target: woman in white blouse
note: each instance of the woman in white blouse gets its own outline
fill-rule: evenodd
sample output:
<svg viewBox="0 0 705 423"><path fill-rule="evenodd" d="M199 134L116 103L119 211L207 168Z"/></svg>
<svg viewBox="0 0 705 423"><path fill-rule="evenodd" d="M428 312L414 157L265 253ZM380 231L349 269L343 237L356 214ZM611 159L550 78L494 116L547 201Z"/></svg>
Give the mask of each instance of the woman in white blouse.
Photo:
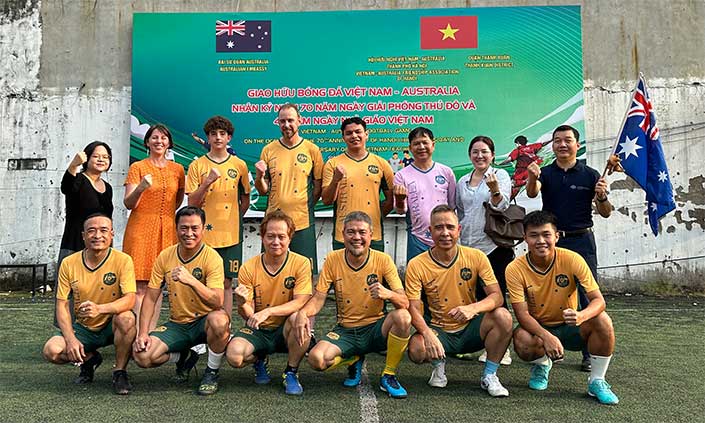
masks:
<svg viewBox="0 0 705 423"><path fill-rule="evenodd" d="M495 147L491 138L484 136L475 136L470 143L468 153L474 168L472 172L460 178L456 187L456 205L461 228L460 244L466 246L479 249L487 255L504 297L504 307L508 308L506 297L505 269L514 258L514 252L512 248L502 247L497 246L484 231L485 223L485 211L483 203L488 202L492 208L501 211L508 209L511 190L511 181L507 172L501 169L496 169L491 166L494 162L495 156ZM478 287L476 294L478 301L486 297L484 290ZM502 360L502 364L511 364L511 358L508 350ZM483 354L480 358L481 362L487 355Z"/></svg>

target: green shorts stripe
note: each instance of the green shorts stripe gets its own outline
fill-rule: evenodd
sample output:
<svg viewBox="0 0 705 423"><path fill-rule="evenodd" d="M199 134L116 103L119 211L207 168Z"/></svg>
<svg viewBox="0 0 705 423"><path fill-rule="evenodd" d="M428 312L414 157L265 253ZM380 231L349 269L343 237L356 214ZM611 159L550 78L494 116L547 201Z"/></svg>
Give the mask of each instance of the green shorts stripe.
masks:
<svg viewBox="0 0 705 423"><path fill-rule="evenodd" d="M279 326L279 327L271 329L253 329L248 327L244 327L235 332L234 338L242 338L254 346L254 355L259 357L275 353L288 353L287 343L283 335L283 329L284 325Z"/></svg>
<svg viewBox="0 0 705 423"><path fill-rule="evenodd" d="M186 350L195 345L206 343L206 338L205 325L207 315L188 323L183 324L170 321L150 332L150 336L158 338L168 346L168 352L178 352Z"/></svg>

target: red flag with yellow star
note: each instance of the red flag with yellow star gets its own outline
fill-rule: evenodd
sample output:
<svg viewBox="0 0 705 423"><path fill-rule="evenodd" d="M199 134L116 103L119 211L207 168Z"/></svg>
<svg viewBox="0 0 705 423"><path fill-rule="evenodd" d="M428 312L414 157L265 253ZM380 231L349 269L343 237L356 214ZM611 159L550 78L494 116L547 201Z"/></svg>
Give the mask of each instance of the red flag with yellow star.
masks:
<svg viewBox="0 0 705 423"><path fill-rule="evenodd" d="M421 49L425 50L434 49L478 48L478 21L477 16L430 16L428 17L421 17L420 23L421 43Z"/></svg>

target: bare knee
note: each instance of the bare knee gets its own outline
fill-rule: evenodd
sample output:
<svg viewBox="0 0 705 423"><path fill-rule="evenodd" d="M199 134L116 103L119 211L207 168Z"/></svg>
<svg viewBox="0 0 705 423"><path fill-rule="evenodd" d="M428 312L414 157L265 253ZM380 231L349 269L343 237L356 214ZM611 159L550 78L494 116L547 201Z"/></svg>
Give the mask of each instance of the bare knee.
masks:
<svg viewBox="0 0 705 423"><path fill-rule="evenodd" d="M314 370L321 371L325 370L328 367L325 359L323 350L319 348L314 347L309 353L308 358L308 363Z"/></svg>
<svg viewBox="0 0 705 423"><path fill-rule="evenodd" d="M56 364L61 364L64 362L60 359L63 348L55 342L54 342L52 337L43 347L42 353L45 359L49 362Z"/></svg>
<svg viewBox="0 0 705 423"><path fill-rule="evenodd" d="M394 327L401 331L409 331L411 324L411 317L409 312L405 309L398 309L393 311L388 315L392 318L392 322Z"/></svg>
<svg viewBox="0 0 705 423"><path fill-rule="evenodd" d="M518 328L518 329L514 331L513 337L514 349L517 354L522 360L527 361L533 360L537 357L534 357L534 351L536 340L535 342L534 336L522 328Z"/></svg>
<svg viewBox="0 0 705 423"><path fill-rule="evenodd" d="M229 327L230 322L226 312L223 310L217 310L209 313L207 317L206 326L212 331L217 334L221 334L225 332Z"/></svg>
<svg viewBox="0 0 705 423"><path fill-rule="evenodd" d="M126 311L117 315L113 319L114 328L118 331L123 332L127 332L133 328L135 328L136 320L134 314L130 311Z"/></svg>
<svg viewBox="0 0 705 423"><path fill-rule="evenodd" d="M513 322L512 317L508 310L503 307L499 307L489 313L494 323L494 327L508 334L510 334L512 330L512 324Z"/></svg>
<svg viewBox="0 0 705 423"><path fill-rule="evenodd" d="M136 364L141 368L148 368L152 367L152 362L151 355L149 352L145 351L144 352L134 353L133 354L133 359Z"/></svg>
<svg viewBox="0 0 705 423"><path fill-rule="evenodd" d="M408 356L411 361L417 364L420 364L426 361L426 352L424 343L423 338L420 334L416 334L411 337L408 346Z"/></svg>

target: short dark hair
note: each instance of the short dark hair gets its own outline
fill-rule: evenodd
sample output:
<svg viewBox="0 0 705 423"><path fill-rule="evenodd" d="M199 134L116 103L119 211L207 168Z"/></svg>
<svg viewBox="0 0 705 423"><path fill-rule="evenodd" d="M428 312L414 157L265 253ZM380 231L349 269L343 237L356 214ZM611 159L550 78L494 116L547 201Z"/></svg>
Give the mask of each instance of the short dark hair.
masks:
<svg viewBox="0 0 705 423"><path fill-rule="evenodd" d="M287 225L287 232L290 239L293 235L296 229L292 218L281 210L278 209L266 214L263 219L260 226L260 237L265 235L267 226L270 221L284 221Z"/></svg>
<svg viewBox="0 0 705 423"><path fill-rule="evenodd" d="M344 228L349 222L357 221L367 223L371 230L373 226L372 220L368 214L362 211L352 211L345 216L343 223Z"/></svg>
<svg viewBox="0 0 705 423"><path fill-rule="evenodd" d="M409 143L411 143L413 139L417 138L418 137L426 136L433 141L434 137L433 133L430 129L423 127L416 127L410 131L408 137Z"/></svg>
<svg viewBox="0 0 705 423"><path fill-rule="evenodd" d="M557 220L554 214L550 212L541 210L537 210L526 214L523 220L523 224L524 232L526 233L529 227L542 226L546 224L551 224L557 230Z"/></svg>
<svg viewBox="0 0 705 423"><path fill-rule="evenodd" d="M361 125L366 131L367 126L365 121L361 118L358 116L354 116L356 117L351 117L347 118L342 122L341 127L341 133L343 133L346 127L347 126L353 124L357 124Z"/></svg>
<svg viewBox="0 0 705 423"><path fill-rule="evenodd" d="M293 109L296 113L297 117L300 117L300 111L298 107L295 103L288 102L280 106L279 110L277 112L277 116L282 110L289 109Z"/></svg>
<svg viewBox="0 0 705 423"><path fill-rule="evenodd" d="M97 212L89 215L85 218L82 225L85 230L85 222L86 222L90 219L98 217L102 217L106 218L111 221L111 227L112 225L112 218L106 214L101 212Z"/></svg>
<svg viewBox="0 0 705 423"><path fill-rule="evenodd" d="M430 215L431 220L433 216L437 214L449 212L455 214L455 210L453 208L446 204L439 204L433 208Z"/></svg>
<svg viewBox="0 0 705 423"><path fill-rule="evenodd" d="M522 135L518 135L514 140L515 145L516 144L525 145L529 142L528 141L526 137Z"/></svg>
<svg viewBox="0 0 705 423"><path fill-rule="evenodd" d="M577 142L580 138L579 139L580 133L573 127L569 125L560 125L553 131L551 139L553 140L555 138L555 134L558 132L567 131L572 131Z"/></svg>
<svg viewBox="0 0 705 423"><path fill-rule="evenodd" d="M177 225L181 217L188 216L195 216L193 215L199 216L203 224L205 225L206 219L206 215L204 210L198 207L192 206L185 206L178 210L175 216L175 222Z"/></svg>
<svg viewBox="0 0 705 423"><path fill-rule="evenodd" d="M228 134L228 135L232 136L234 132L234 128L232 122L228 119L220 115L216 115L208 119L204 125L203 129L207 137L211 131L218 130L225 130Z"/></svg>
<svg viewBox="0 0 705 423"><path fill-rule="evenodd" d="M485 143L493 154L495 153L495 148L493 140L490 137L482 135L481 135L474 137L470 142L468 150L469 155L471 151L474 144L478 142L482 142Z"/></svg>
<svg viewBox="0 0 705 423"><path fill-rule="evenodd" d="M107 143L100 141L93 141L86 146L83 151L86 155L86 161L82 165L82 170L86 172L88 161L97 147L102 146L105 148L108 154L109 158L108 171L112 164L112 151L110 147Z"/></svg>
<svg viewBox="0 0 705 423"><path fill-rule="evenodd" d="M143 143L149 153L148 141L152 134L155 130L159 130L161 132L166 135L169 141L168 149L173 148L173 139L171 134L169 130L165 125L161 124L155 124L148 129L144 136Z"/></svg>

